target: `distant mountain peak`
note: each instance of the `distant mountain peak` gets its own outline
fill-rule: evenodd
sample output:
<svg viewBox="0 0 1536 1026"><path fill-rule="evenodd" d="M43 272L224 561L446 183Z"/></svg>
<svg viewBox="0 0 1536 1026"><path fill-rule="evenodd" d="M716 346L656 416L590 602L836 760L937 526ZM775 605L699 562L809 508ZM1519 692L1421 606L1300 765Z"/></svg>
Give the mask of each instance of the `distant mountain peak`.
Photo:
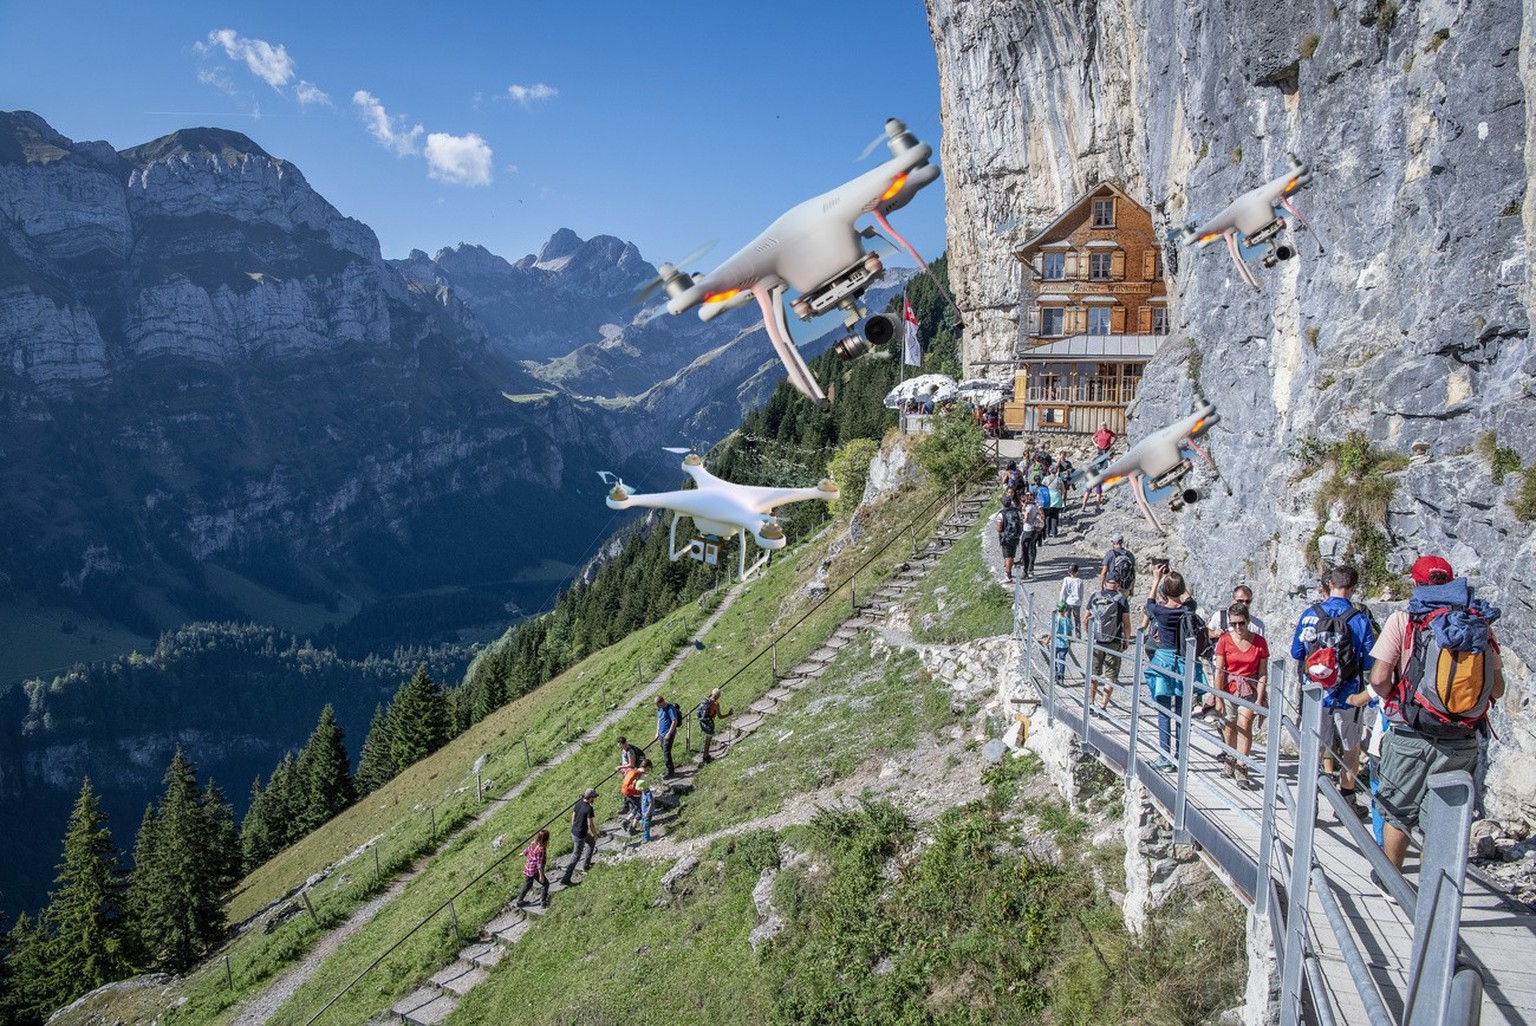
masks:
<svg viewBox="0 0 1536 1026"><path fill-rule="evenodd" d="M255 157L267 160L275 159L260 146L243 133L226 129L204 127L178 130L153 141L121 151L122 157L129 162L142 166L166 159L184 156L211 157L232 165L247 157Z"/></svg>
<svg viewBox="0 0 1536 1026"><path fill-rule="evenodd" d="M536 263L540 265L547 265L563 258L568 258L582 246L584 241L570 228L559 228L540 250Z"/></svg>

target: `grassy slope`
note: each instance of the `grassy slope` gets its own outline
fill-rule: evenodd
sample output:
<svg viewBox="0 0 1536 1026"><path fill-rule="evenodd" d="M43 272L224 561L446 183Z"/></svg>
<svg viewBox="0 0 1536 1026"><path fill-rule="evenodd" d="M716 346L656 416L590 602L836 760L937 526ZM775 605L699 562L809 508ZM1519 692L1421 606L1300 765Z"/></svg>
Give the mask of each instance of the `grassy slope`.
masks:
<svg viewBox="0 0 1536 1026"><path fill-rule="evenodd" d="M643 630L590 658L541 689L505 707L447 748L417 765L329 825L273 860L246 880L231 905L231 919L239 922L270 903L325 866L377 838L384 880L374 876L371 853L349 863L310 890L322 926L332 926L388 883L387 878L433 847L429 834L434 817L440 837L478 812L473 793L472 761L487 754L485 771L498 794L524 776L522 740L526 736L533 761L544 760L634 693L637 679L652 676L685 635L681 618L672 620L673 637L657 640L667 623ZM486 826L457 837L360 934L344 942L274 1021L302 1022L400 937L440 909L459 888L493 863L492 838L507 837L505 854L551 816L559 818L579 788L602 778L612 766L612 746L604 739L539 779L519 800L496 812ZM825 553L825 538L777 561L756 580L706 640L706 648L687 659L666 689L686 707L761 649L776 628L798 618L813 603L802 588ZM269 935L249 930L227 947L235 988L226 988L222 961L214 961L176 988L184 1001L161 1022L221 1022L317 941L320 933L307 915L296 915ZM359 1022L380 1011L444 963L456 946L444 913L405 942L327 1015L330 1022ZM876 511L862 543L846 547L833 561L827 579L836 583L912 517L932 496L917 492L899 497ZM510 861L453 903L462 931L472 933L501 907L515 867ZM813 650L849 609L833 600L779 646L779 666L788 667ZM727 701L741 707L768 688L770 664L765 657L727 686ZM611 731L649 737L655 727L652 712L643 705ZM897 544L859 579L864 591L908 551ZM612 785L603 802L615 804Z"/></svg>
<svg viewBox="0 0 1536 1026"><path fill-rule="evenodd" d="M921 888L925 856L915 844L897 861L915 867L903 901L923 902L932 931L912 930L908 910L865 895L859 926L826 930L872 868L842 859L851 846L833 832L802 827L717 841L681 893L656 906L666 865L638 859L603 866L581 887L561 894L550 912L457 1011L453 1023L647 1021L636 1010L650 1010L668 1022L852 1021L835 1009L845 986L867 989L870 1021L969 1020L966 1009L991 1007L987 1021L1042 1021L1012 1013L1046 1002L1052 1022L1194 1022L1232 996L1235 970L1199 971L1196 965L1242 966L1240 922L1221 895L1183 906L1184 918L1158 927L1153 946L1125 938L1112 903L1078 883L1064 890L1059 877L1009 869L1021 838L1053 828L1066 845L1079 846L1085 827L1048 794L1008 804L1008 816L973 809L944 828L945 852L964 840L966 857L926 868L948 899ZM648 677L684 634L676 623L675 635L657 642L662 625L638 632L497 714L247 880L235 902L236 916L263 906L307 874L380 834L386 878L430 846L428 809L434 809L440 834L476 813L470 764L483 753L497 794L523 776L521 739L526 733L534 760L545 759L634 692L637 664ZM861 642L846 649L822 681L800 692L772 723L703 773L673 830L683 840L763 816L805 790L842 781L863 762L885 758L952 726L946 689L923 673L910 655L873 657ZM606 737L547 775L485 826L455 838L363 932L345 942L271 1022L302 1023L387 948L495 861L490 839L505 834L504 853L613 765ZM806 608L802 585L823 553L826 536L776 564L748 590L666 688L685 707ZM222 1022L319 938L307 915L295 916L270 935L250 930L227 948L235 984L229 991L217 959L166 994L147 994L164 1023ZM448 962L459 945L445 915L438 914L326 1014L321 1023L363 1023ZM1031 965L1027 980L1007 968L1018 930L992 916L1007 884L1034 893L1071 892L1079 904L1071 931L1052 919L1050 958ZM815 854L814 866L781 873L774 890L791 923L788 934L756 956L744 941L758 921L751 897L764 857L781 839ZM935 575L953 594L942 614L981 624L996 618L987 591L965 586L977 572L974 540L954 548ZM312 889L321 922L334 923L381 886L366 855ZM469 936L504 904L517 879L520 859L515 854L454 902L461 931ZM779 648L784 669L812 650L849 608L833 601ZM769 685L766 658L727 687L727 702L741 708ZM918 503L910 496L869 518L878 534L894 533ZM806 944L849 966L832 980L795 957ZM897 961L899 988L875 971L866 946L877 941ZM1094 875L1113 880L1122 852L1090 848ZM649 736L654 720L645 704L612 731ZM952 945L986 973L935 957L932 944ZM149 1021L149 1003L113 1011L127 1021ZM876 543L868 541L837 559L848 568ZM617 801L609 784L598 809L606 814ZM1020 987L1035 988L1030 1003L1013 1000ZM987 887L954 887L974 875ZM1119 968L1103 973L1106 952Z"/></svg>

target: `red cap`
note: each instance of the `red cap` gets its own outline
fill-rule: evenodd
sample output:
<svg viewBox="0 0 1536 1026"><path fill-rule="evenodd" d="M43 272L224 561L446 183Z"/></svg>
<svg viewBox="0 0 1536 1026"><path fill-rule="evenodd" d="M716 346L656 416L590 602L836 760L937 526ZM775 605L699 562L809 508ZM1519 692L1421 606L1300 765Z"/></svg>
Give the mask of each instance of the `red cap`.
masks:
<svg viewBox="0 0 1536 1026"><path fill-rule="evenodd" d="M1442 557L1430 555L1421 557L1415 561L1411 569L1411 576L1416 583L1430 585L1448 583L1455 575L1451 564Z"/></svg>

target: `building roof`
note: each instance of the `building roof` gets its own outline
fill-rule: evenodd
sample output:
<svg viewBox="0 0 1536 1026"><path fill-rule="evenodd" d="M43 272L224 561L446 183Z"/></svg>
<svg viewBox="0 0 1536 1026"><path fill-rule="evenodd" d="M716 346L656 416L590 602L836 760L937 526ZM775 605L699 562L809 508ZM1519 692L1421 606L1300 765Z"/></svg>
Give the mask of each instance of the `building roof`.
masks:
<svg viewBox="0 0 1536 1026"><path fill-rule="evenodd" d="M1092 187L1067 206L1062 213L1042 230L1014 248L1013 253L1019 260L1025 260L1033 250L1046 244L1045 239L1076 211L1093 197L1108 192L1120 197L1133 204L1139 209L1145 210L1144 206L1129 196L1113 182L1105 181Z"/></svg>
<svg viewBox="0 0 1536 1026"><path fill-rule="evenodd" d="M1044 361L1059 362L1068 361L1102 361L1147 362L1170 336L1163 335L1127 334L1093 335L1081 334L1026 349L1020 356L1020 360L1025 362Z"/></svg>

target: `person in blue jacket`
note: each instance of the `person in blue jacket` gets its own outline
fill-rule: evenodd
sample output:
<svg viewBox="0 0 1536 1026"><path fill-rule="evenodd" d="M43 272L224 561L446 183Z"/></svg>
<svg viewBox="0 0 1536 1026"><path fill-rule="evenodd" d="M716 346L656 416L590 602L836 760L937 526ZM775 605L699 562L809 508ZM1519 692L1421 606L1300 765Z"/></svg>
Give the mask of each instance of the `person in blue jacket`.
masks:
<svg viewBox="0 0 1536 1026"><path fill-rule="evenodd" d="M1311 606L1299 618L1290 648L1292 658L1303 661L1316 646L1318 622L1321 616L1345 618L1358 672L1324 691L1320 743L1324 770L1332 774L1338 764L1340 792L1351 801L1356 790L1361 748L1361 707L1350 699L1361 692L1374 661L1369 653L1376 640L1369 613L1352 601L1358 581L1358 572L1352 566L1340 564L1328 572L1321 583L1328 597Z"/></svg>
<svg viewBox="0 0 1536 1026"><path fill-rule="evenodd" d="M667 702L663 696L659 694L654 698L657 712L657 725L656 740L660 745L664 758L664 776L669 778L675 775L675 768L672 751L673 741L682 721L682 715L678 705Z"/></svg>

